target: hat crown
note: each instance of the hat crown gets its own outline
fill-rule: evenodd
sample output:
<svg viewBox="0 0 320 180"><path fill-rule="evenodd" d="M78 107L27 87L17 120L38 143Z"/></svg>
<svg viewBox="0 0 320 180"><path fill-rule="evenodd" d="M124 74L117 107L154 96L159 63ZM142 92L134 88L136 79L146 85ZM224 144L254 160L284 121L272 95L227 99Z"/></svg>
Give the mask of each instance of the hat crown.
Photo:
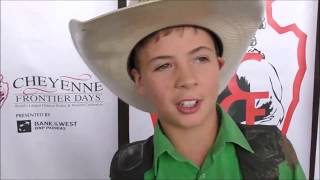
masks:
<svg viewBox="0 0 320 180"><path fill-rule="evenodd" d="M261 22L264 6L264 0L244 1L203 0L202 0L129 0L130 7L125 7L120 9L95 18L85 22L71 21L69 25L73 41L79 53L84 61L95 74L104 84L112 92L127 103L141 110L149 112L155 112L155 108L149 100L140 96L134 88L134 84L129 77L127 71L127 60L131 53L133 47L142 39L151 33L167 27L171 27L181 25L194 25L206 28L215 33L220 37L224 45L224 53L225 63L219 74L219 93L223 90L233 75L243 56L250 42Z"/></svg>

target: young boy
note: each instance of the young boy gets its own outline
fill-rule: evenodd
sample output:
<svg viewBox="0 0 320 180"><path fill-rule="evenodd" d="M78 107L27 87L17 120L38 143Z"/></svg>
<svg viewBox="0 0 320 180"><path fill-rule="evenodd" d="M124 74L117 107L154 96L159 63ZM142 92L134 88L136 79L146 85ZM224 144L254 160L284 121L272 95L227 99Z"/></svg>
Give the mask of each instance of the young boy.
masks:
<svg viewBox="0 0 320 180"><path fill-rule="evenodd" d="M143 110L151 112L157 112L159 119L154 135L146 140L129 144L119 150L115 155L112 162L110 175L112 179L290 179L305 179L304 174L287 139L273 127L249 127L239 128L228 115L216 103L217 97L238 65L251 37L258 26L263 6L260 1L242 2L214 1L154 1L145 2L127 9L106 15L85 23L81 23L73 21L70 26L74 42L78 50L88 64L113 92L130 104ZM106 24L117 21L114 26L105 28ZM133 31L129 32L121 28L127 28ZM146 13L147 18L138 13ZM128 71L129 76L125 75L124 70ZM123 36L118 35L120 29ZM128 80L125 76L130 77L132 81Z"/></svg>

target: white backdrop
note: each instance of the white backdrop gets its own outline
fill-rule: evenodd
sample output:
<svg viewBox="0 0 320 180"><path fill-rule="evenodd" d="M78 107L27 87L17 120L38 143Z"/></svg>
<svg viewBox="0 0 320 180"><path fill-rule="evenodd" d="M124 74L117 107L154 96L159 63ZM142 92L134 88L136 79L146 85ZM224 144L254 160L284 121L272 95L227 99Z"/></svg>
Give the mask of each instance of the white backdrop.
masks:
<svg viewBox="0 0 320 180"><path fill-rule="evenodd" d="M117 1L1 1L1 82L1 90L6 98L1 100L1 179L106 179L109 175L109 167L111 159L118 146L117 131L117 98L106 89L81 60L72 43L68 28L69 19L86 20L117 8Z"/></svg>
<svg viewBox="0 0 320 180"><path fill-rule="evenodd" d="M1 1L1 71L0 75L2 98L0 102L1 108L1 179L106 179L109 175L109 167L112 156L117 149L117 98L105 88L82 61L73 46L68 29L68 23L70 19L87 20L109 11L117 9L117 1ZM306 70L301 80L300 97L297 105L294 109L287 133L298 154L300 162L307 177L309 172L310 136L313 94L315 42L316 18L318 6L316 1L277 1L272 4L273 19L282 27L295 23L300 31L307 35L305 51ZM277 71L283 89L281 102L284 110L284 120L287 116L293 95L292 91L295 75L298 69L297 52L298 37L291 31L280 34L265 20L266 28L258 31L256 38L257 44L248 48L256 48L264 53L266 62L272 64ZM130 107L130 141L143 139L154 133L150 115ZM283 124L279 123L278 128L283 129ZM319 177L319 170L317 169L315 177ZM319 163L317 157L317 167Z"/></svg>

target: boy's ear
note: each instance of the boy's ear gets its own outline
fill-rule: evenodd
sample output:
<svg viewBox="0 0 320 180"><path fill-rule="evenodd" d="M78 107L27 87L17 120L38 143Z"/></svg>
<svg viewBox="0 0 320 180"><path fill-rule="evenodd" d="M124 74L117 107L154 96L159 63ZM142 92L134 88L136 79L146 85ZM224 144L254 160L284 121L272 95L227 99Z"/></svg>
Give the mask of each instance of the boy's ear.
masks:
<svg viewBox="0 0 320 180"><path fill-rule="evenodd" d="M218 62L219 70L221 70L225 63L225 61L223 57L217 57Z"/></svg>
<svg viewBox="0 0 320 180"><path fill-rule="evenodd" d="M142 78L140 72L136 69L132 69L130 72L133 77L134 85L137 92L140 96L144 96L144 86L142 80Z"/></svg>

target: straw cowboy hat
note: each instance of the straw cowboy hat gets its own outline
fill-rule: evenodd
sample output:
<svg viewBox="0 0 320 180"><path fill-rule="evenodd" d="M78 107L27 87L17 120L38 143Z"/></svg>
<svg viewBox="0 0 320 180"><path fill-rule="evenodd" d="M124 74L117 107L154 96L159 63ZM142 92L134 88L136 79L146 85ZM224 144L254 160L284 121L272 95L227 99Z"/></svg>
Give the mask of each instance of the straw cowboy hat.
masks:
<svg viewBox="0 0 320 180"><path fill-rule="evenodd" d="M71 20L69 26L74 45L85 62L95 74L110 90L124 101L133 106L144 111L153 112L154 108L148 101L137 94L134 88L134 84L128 75L127 70L127 63L129 55L134 46L143 38L153 32L168 27L180 25L193 25L203 27L216 33L222 41L224 48L224 53L225 63L220 73L219 92L222 91L238 66L251 40L260 24L263 13L264 5L262 1L258 0L251 1L197 0L150 0L137 3L128 7L124 8L108 13L85 22L80 22L76 20Z"/></svg>

